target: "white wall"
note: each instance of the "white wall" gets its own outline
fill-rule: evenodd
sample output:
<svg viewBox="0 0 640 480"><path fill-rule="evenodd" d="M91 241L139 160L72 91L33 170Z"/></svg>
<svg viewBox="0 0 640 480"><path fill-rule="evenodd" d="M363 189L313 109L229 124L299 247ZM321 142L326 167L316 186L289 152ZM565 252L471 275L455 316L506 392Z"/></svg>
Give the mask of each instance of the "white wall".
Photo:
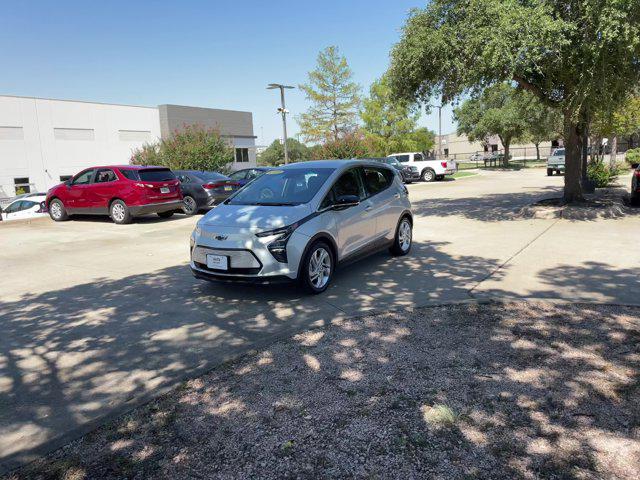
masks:
<svg viewBox="0 0 640 480"><path fill-rule="evenodd" d="M5 134L0 136L0 197L14 195L14 178L27 177L35 186L35 190L44 192L59 181L61 175L73 175L83 168L96 165L128 164L132 151L147 141L155 141L161 136L158 109L146 107L114 105L19 97L0 96L0 127L22 127L22 135L14 129L5 129ZM93 129L93 135L82 131L74 132L74 129ZM56 134L53 129L70 129L60 131Z"/></svg>

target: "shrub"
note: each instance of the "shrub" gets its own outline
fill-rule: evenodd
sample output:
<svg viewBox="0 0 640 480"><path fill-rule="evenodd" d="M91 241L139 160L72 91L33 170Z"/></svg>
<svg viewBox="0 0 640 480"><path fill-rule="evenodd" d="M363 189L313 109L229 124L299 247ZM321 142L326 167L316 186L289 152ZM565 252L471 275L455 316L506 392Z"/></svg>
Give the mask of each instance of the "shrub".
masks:
<svg viewBox="0 0 640 480"><path fill-rule="evenodd" d="M360 132L356 132L347 134L336 140L328 140L322 145L319 152L322 159L347 159L363 157L367 156L369 153L364 137Z"/></svg>
<svg viewBox="0 0 640 480"><path fill-rule="evenodd" d="M234 159L234 149L227 140L223 138L216 129L205 129L196 125L185 125L183 129L175 132L170 138L161 140L158 144L146 144L132 153L131 164L146 165L162 165L175 170L205 170L226 173Z"/></svg>
<svg viewBox="0 0 640 480"><path fill-rule="evenodd" d="M640 163L640 148L635 148L637 149L631 149L627 151L625 157L626 163L630 166L636 163Z"/></svg>
<svg viewBox="0 0 640 480"><path fill-rule="evenodd" d="M600 160L590 161L587 168L587 172L589 179L595 182L596 188L603 188L609 186L621 172L621 168L619 164L612 166Z"/></svg>

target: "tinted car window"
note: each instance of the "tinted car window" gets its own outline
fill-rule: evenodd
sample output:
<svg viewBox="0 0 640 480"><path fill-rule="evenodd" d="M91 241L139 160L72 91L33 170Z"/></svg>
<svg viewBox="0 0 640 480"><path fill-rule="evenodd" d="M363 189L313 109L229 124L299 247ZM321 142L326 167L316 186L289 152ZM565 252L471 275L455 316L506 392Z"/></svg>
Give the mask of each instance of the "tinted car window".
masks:
<svg viewBox="0 0 640 480"><path fill-rule="evenodd" d="M81 173L74 178L72 182L72 184L76 185L80 185L87 184L91 183L92 178L95 171L94 169L91 169Z"/></svg>
<svg viewBox="0 0 640 480"><path fill-rule="evenodd" d="M110 169L99 169L96 176L96 183L102 183L115 181L118 179L115 173Z"/></svg>
<svg viewBox="0 0 640 480"><path fill-rule="evenodd" d="M23 203L23 201L17 201L12 203L8 206L6 208L3 213L12 213L20 211Z"/></svg>
<svg viewBox="0 0 640 480"><path fill-rule="evenodd" d="M367 192L371 195L375 195L388 187L393 179L393 173L385 169L381 169L369 167L363 167L364 177L364 181Z"/></svg>
<svg viewBox="0 0 640 480"><path fill-rule="evenodd" d="M352 169L345 173L337 180L332 189L332 194L336 199L342 196L349 195L353 195L357 196L362 200L365 196L363 189L356 170Z"/></svg>
<svg viewBox="0 0 640 480"><path fill-rule="evenodd" d="M141 181L158 182L167 181L177 179L173 172L169 169L165 168L159 169L147 169L139 170L138 174Z"/></svg>
<svg viewBox="0 0 640 480"><path fill-rule="evenodd" d="M400 162L408 162L409 160L409 155L395 155L395 158Z"/></svg>
<svg viewBox="0 0 640 480"><path fill-rule="evenodd" d="M251 182L236 195L229 200L228 204L241 205L294 205L306 203L312 199L334 170L330 168L290 168L292 169L272 170L268 171Z"/></svg>
<svg viewBox="0 0 640 480"><path fill-rule="evenodd" d="M122 175L126 178L130 180L134 180L135 181L140 180L136 170L126 169L121 169L120 171Z"/></svg>

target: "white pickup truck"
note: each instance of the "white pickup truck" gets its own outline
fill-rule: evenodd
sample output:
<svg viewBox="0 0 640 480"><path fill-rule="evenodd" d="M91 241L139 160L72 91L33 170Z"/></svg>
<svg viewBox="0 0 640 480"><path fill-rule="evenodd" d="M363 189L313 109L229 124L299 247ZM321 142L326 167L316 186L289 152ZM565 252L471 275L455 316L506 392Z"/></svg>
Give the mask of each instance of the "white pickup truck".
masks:
<svg viewBox="0 0 640 480"><path fill-rule="evenodd" d="M456 162L452 161L436 160L430 160L426 159L424 154L419 152L407 152L403 153L396 153L388 156L395 157L400 163L404 165L417 167L422 180L427 182L431 182L435 180L442 180L447 175L451 175L456 173L458 169Z"/></svg>
<svg viewBox="0 0 640 480"><path fill-rule="evenodd" d="M548 157L547 162L547 175L552 176L554 172L559 174L564 173L565 169L565 148L558 148L553 151L552 155Z"/></svg>

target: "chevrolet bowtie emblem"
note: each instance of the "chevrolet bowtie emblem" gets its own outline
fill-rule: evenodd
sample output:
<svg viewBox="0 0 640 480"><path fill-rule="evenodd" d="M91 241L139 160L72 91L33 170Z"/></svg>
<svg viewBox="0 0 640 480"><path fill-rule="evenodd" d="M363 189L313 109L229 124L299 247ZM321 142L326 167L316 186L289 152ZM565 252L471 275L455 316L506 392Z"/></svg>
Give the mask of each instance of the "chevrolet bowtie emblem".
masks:
<svg viewBox="0 0 640 480"><path fill-rule="evenodd" d="M228 237L228 235L214 235L214 237L216 240L223 241L227 239Z"/></svg>

